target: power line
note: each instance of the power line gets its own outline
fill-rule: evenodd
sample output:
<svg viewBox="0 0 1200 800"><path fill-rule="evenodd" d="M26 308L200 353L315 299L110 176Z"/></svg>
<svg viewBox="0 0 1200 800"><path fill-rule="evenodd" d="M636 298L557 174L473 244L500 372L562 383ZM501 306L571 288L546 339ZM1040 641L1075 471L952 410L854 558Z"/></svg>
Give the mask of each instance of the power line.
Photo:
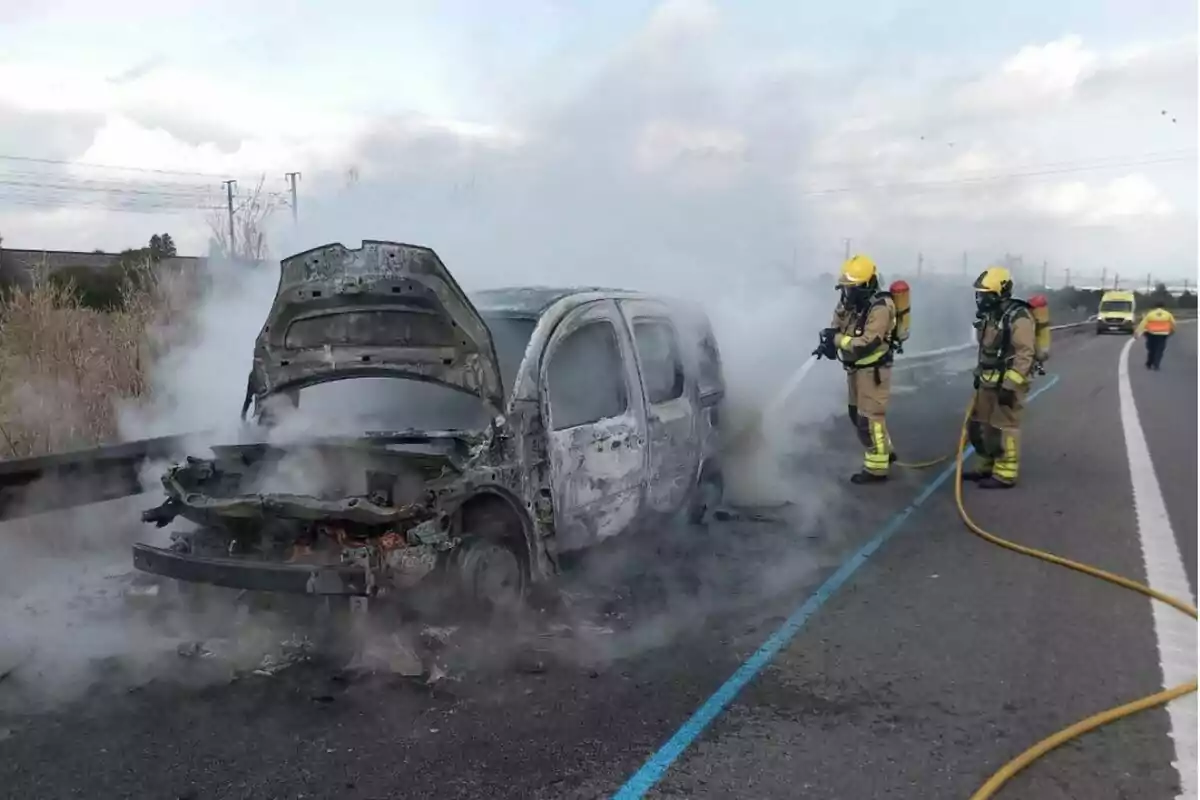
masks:
<svg viewBox="0 0 1200 800"><path fill-rule="evenodd" d="M1155 151L1138 154L1103 156L1052 161L1029 162L1007 166L1008 170L1036 170L1092 164L1099 166L1107 162L1152 159L1181 156L1195 156L1197 152L1196 148L1176 148L1171 150ZM811 164L810 169L819 170L829 168L845 168L879 166L875 162L863 159L853 160L833 161ZM987 169L981 168L967 171L970 172L985 173ZM744 160L753 160L752 156Z"/></svg>
<svg viewBox="0 0 1200 800"><path fill-rule="evenodd" d="M1195 160L1195 155L1154 159L1138 160L1053 169L1036 170L952 179L917 181L904 181L822 189L803 190L799 196L817 196L892 189L914 188L919 190L929 188L944 188L1001 182L1015 179L1077 173L1135 166L1183 162Z"/></svg>
<svg viewBox="0 0 1200 800"><path fill-rule="evenodd" d="M41 197L35 197L0 193L0 206L20 206L50 209L62 209L67 207L104 210L118 212L147 213L159 214L191 212L209 210L225 210L223 205L133 202L119 203L90 200L71 202L69 206L60 201Z"/></svg>
<svg viewBox="0 0 1200 800"><path fill-rule="evenodd" d="M219 195L217 187L197 187L183 191L176 191L164 189L133 187L138 185L96 185L85 183L57 182L50 183L30 181L10 180L0 177L0 186L7 186L70 192L98 192L108 194L187 198L202 198Z"/></svg>
<svg viewBox="0 0 1200 800"><path fill-rule="evenodd" d="M123 166L45 158L0 154L0 161L31 163L62 166L132 172L146 174L180 175L181 176L204 177L219 179L223 178L222 174L190 171Z"/></svg>
<svg viewBox="0 0 1200 800"><path fill-rule="evenodd" d="M30 205L106 207L105 203L90 202L96 198L85 195L101 195L105 201L126 201L111 205L112 210L147 211L168 208L218 209L223 192L214 184L157 181L149 182L129 180L98 180L35 172L5 172L0 166L0 201ZM802 190L796 194L802 197L894 190L913 192L999 183L1016 180L1196 160L1196 150L1173 150L1139 157L1112 157L1044 163L1040 168L1031 167L1006 172L965 176L951 179L899 181ZM103 165L19 156L0 155L0 160L110 168ZM140 173L213 177L221 177L205 173L128 167L110 167ZM296 214L295 201L288 202L285 192L267 191L261 194L270 202L290 205ZM294 194L296 173L288 173L289 190ZM139 198L145 201L140 205L128 201ZM16 194L4 189L17 189ZM47 180L33 179L44 176Z"/></svg>

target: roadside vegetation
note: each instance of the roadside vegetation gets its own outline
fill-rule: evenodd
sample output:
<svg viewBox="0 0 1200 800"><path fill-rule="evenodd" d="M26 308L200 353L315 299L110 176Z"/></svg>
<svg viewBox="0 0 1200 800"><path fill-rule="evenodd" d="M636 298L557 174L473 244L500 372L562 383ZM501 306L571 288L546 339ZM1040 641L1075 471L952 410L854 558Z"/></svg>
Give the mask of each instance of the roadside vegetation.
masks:
<svg viewBox="0 0 1200 800"><path fill-rule="evenodd" d="M153 235L145 246L121 251L106 268L64 266L54 270L36 263L27 275L8 275L0 284L0 458L28 457L110 443L118 440L118 409L127 404L151 401L154 366L169 349L188 340L193 333L195 311L209 288L206 275L175 260L177 247L169 233ZM222 211L208 218L214 254L237 261L259 261L267 256L266 221L280 207L277 198L264 191L262 178L234 209L234 242L229 239L229 220Z"/></svg>
<svg viewBox="0 0 1200 800"><path fill-rule="evenodd" d="M83 447L115 440L117 433L117 407L120 402L135 401L148 392L150 370L164 349L187 330L185 310L201 288L196 276L163 268L159 260L139 251L132 251L107 270L91 270L83 281L66 269L50 274L43 268L35 268L26 280L5 286L0 297L0 454L5 458L24 457Z"/></svg>
<svg viewBox="0 0 1200 800"><path fill-rule="evenodd" d="M196 308L206 287L203 274L177 266L175 246L169 234L155 235L146 246L119 253L107 268L68 267L50 271L44 265L0 288L0 458L19 458L87 447L118 440L118 407L151 400L153 367L168 349L186 340L191 332L190 310ZM236 259L258 260L267 256L261 224L274 209L256 191L238 215ZM1071 288L1017 290L1022 296L1042 291L1050 301L1052 315L1096 314L1102 292ZM1146 308L1159 299L1182 316L1193 316L1197 304L1194 292L1174 298L1161 283L1152 293L1137 292L1138 307ZM227 220L210 220L217 252L227 252ZM833 276L817 276L814 285L827 278L826 288Z"/></svg>

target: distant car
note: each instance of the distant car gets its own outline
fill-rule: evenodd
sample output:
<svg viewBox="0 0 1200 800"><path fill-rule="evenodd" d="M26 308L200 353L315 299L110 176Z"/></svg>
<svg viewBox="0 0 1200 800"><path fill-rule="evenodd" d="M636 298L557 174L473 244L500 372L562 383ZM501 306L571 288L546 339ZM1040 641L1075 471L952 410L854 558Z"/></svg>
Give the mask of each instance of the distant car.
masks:
<svg viewBox="0 0 1200 800"><path fill-rule="evenodd" d="M1106 291L1102 296L1096 318L1096 333L1100 334L1114 330L1126 333L1132 333L1135 328L1135 306L1136 298L1132 291Z"/></svg>
<svg viewBox="0 0 1200 800"><path fill-rule="evenodd" d="M284 259L276 297L256 343L246 399L261 432L256 442L212 447L214 458L190 459L169 469L162 479L168 499L143 517L161 527L180 515L197 525L164 548L137 543L132 550L136 568L168 578L254 591L369 597L414 588L435 571L448 571L483 604L518 603L529 585L556 572L560 554L681 515L698 522L720 498L723 481L716 448L724 388L719 350L707 317L698 308L665 298L614 289L529 287L478 292L470 301L432 249L405 244L365 240L358 250L334 243Z"/></svg>

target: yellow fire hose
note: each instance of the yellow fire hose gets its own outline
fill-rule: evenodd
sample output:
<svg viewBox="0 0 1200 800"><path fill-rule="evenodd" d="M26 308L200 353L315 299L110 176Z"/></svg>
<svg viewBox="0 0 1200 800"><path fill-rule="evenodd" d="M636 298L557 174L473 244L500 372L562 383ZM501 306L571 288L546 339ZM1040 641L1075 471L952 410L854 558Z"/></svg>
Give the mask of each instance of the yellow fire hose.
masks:
<svg viewBox="0 0 1200 800"><path fill-rule="evenodd" d="M1197 679L1188 682L1090 716L1043 739L1010 761L994 774L971 796L970 800L989 800L1014 776L1040 758L1061 745L1107 724L1145 710L1163 705L1175 699L1197 691ZM1196 619L1198 610L1190 604L1125 577L1044 551L1012 542L988 532L973 521L966 510L963 499L963 457L968 438L968 426L972 415L974 402L973 398L967 407L960 433L955 462L955 497L959 516L970 531L987 542L1011 551L1083 573L1162 602ZM932 460L919 462L896 462L897 466L909 469L925 469L945 462L949 455ZM810 358L780 395L784 399L813 364L815 360ZM733 438L738 442L757 427L762 415Z"/></svg>
<svg viewBox="0 0 1200 800"><path fill-rule="evenodd" d="M994 774L971 796L971 800L989 800L1019 772L1060 745L1107 724L1144 710L1160 706L1197 690L1197 680L1188 682L1090 716L1040 741L1010 761ZM963 458L974 401L968 406L961 430L955 466L955 498L959 516L970 531L988 542L1014 552L1029 556L1101 579L1167 604L1196 619L1198 611L1191 604L1119 575L1037 549L1012 542L990 533L974 522L966 511L963 499ZM945 461L944 457L931 461L908 464L897 462L899 466L916 469L933 466Z"/></svg>

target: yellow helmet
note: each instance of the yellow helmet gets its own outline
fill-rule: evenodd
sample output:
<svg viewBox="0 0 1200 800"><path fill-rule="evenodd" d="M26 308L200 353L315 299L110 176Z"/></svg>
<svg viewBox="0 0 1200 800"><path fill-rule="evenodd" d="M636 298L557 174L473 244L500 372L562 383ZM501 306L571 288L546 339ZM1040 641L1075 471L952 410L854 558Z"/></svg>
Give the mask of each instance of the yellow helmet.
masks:
<svg viewBox="0 0 1200 800"><path fill-rule="evenodd" d="M838 280L838 287L847 288L865 286L875 278L877 284L877 269L875 263L868 257L861 255L855 255L843 263Z"/></svg>
<svg viewBox="0 0 1200 800"><path fill-rule="evenodd" d="M974 284L974 290L978 293L994 294L1003 297L1009 297L1013 288L1013 283L1010 271L1004 267L993 266L984 270L977 278Z"/></svg>
<svg viewBox="0 0 1200 800"><path fill-rule="evenodd" d="M1011 297L1013 282L1009 270L1003 267L993 266L984 270L977 278L974 284L978 318L982 318L999 310L1005 301Z"/></svg>

